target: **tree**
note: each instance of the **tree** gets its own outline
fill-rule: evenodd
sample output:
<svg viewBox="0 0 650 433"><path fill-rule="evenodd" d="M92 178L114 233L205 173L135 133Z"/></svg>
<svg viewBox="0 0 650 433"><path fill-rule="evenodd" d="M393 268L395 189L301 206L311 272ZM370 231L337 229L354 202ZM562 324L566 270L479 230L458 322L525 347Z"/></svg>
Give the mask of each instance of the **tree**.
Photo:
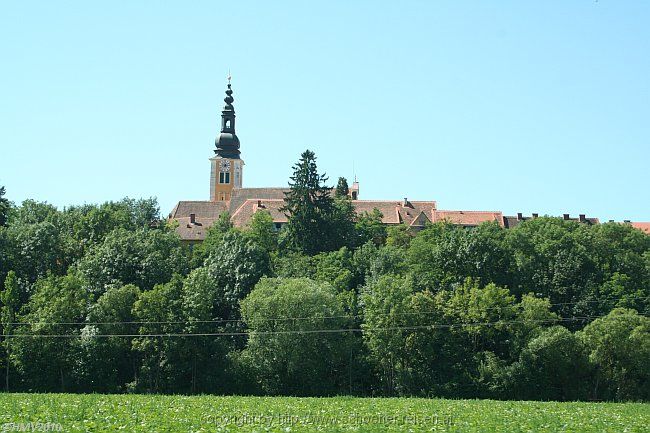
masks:
<svg viewBox="0 0 650 433"><path fill-rule="evenodd" d="M106 393L125 392L127 383L134 381L137 373L137 363L136 354L132 349L132 342L133 338L116 336L121 334L132 335L137 332L137 327L134 323L133 307L140 294L140 290L136 286L127 285L120 287L110 287L89 309L86 320L87 324L82 328L81 333L78 370L79 379L83 385L83 390L87 392L101 392ZM110 337L95 337L98 335L117 335Z"/></svg>
<svg viewBox="0 0 650 433"><path fill-rule="evenodd" d="M370 241L374 243L378 246L382 245L386 242L387 232L386 226L382 223L383 214L376 208L371 212L365 212L358 216L355 226L355 229L357 233L357 246L362 245Z"/></svg>
<svg viewBox="0 0 650 433"><path fill-rule="evenodd" d="M109 234L101 244L95 246L80 260L78 267L87 281L91 291L100 294L110 286L118 286L132 284L144 290L150 290L154 285L168 282L174 273L185 273L187 269L187 262L177 234L168 230L138 229L132 231L119 228Z"/></svg>
<svg viewBox="0 0 650 433"><path fill-rule="evenodd" d="M9 237L7 228L0 226L0 290L2 290L2 284L5 280L8 273L12 269L12 264L13 248L12 243Z"/></svg>
<svg viewBox="0 0 650 433"><path fill-rule="evenodd" d="M334 202L330 194L330 188L324 185L328 178L323 174L319 174L316 165L316 155L312 152L308 150L302 153L299 162L293 166L294 172L289 183L290 189L285 195L285 204L281 209L288 217L287 232L287 237L291 246L298 250L310 255L320 252L334 249L337 240L332 238L330 231L331 225L331 218L334 208Z"/></svg>
<svg viewBox="0 0 650 433"><path fill-rule="evenodd" d="M76 367L79 348L79 340L73 337L80 335L80 328L74 324L83 322L87 309L88 297L81 280L73 274L60 277L51 275L36 282L33 293L29 301L24 307L18 321L22 324L16 328L16 334L26 336L15 339L12 344L12 359L28 390L37 391L55 391L64 392L77 390L77 378L72 373ZM67 335L74 336L64 338L50 337L52 335Z"/></svg>
<svg viewBox="0 0 650 433"><path fill-rule="evenodd" d="M218 219L214 223L212 227L219 232L224 234L233 229L233 224L231 220L231 214L227 211L223 211L225 212L220 213Z"/></svg>
<svg viewBox="0 0 650 433"><path fill-rule="evenodd" d="M522 352L518 361L508 368L512 376L513 398L525 400L536 399L561 401L583 399L588 396L588 384L591 378L590 369L583 344L577 336L562 326L554 326L543 330L538 336L530 340Z"/></svg>
<svg viewBox="0 0 650 433"><path fill-rule="evenodd" d="M595 369L596 375L592 398L600 398L622 400L632 400L641 399L646 400L650 398L650 370L648 362L650 358L650 318L641 316L635 310L616 308L610 312L607 316L596 319L584 328L579 334L588 351L589 361Z"/></svg>
<svg viewBox="0 0 650 433"><path fill-rule="evenodd" d="M469 279L453 290L434 293L430 291L414 291L412 281L407 277L386 275L366 285L362 299L364 323L364 339L370 351L371 359L377 370L385 392L412 395L460 397L487 396L492 384L485 381L481 373L482 365L486 363L501 364L513 357L511 322L516 318L517 310L515 301L506 289L490 284L482 288Z"/></svg>
<svg viewBox="0 0 650 433"><path fill-rule="evenodd" d="M505 230L494 223L486 223L469 230L443 222L430 225L418 234L411 242L409 250L409 261L411 270L417 278L417 282L423 287L434 289L438 287L446 287L456 283L460 283L467 277L478 279L484 284L492 282L500 286L505 286L509 283L508 274L510 254L503 239Z"/></svg>
<svg viewBox="0 0 650 433"><path fill-rule="evenodd" d="M30 223L17 223L10 226L7 233L13 256L12 260L13 268L20 278L31 284L35 282L38 278L43 277L49 272L59 275L65 275L68 266L71 262L71 255L67 254L61 231L57 224L51 220Z"/></svg>
<svg viewBox="0 0 650 433"><path fill-rule="evenodd" d="M278 235L271 215L267 210L254 212L250 225L246 233L251 240L263 249L269 252L273 252L277 250L278 246Z"/></svg>
<svg viewBox="0 0 650 433"><path fill-rule="evenodd" d="M282 278L309 278L314 279L316 271L315 258L298 252L288 252L281 255L274 256L272 263L273 275Z"/></svg>
<svg viewBox="0 0 650 433"><path fill-rule="evenodd" d="M381 386L380 391L390 394L402 391L404 387L404 375L406 368L405 360L407 355L405 345L407 330L402 328L409 324L411 318L408 314L408 306L413 290L411 282L406 278L399 276L385 275L365 287L362 296L364 322L362 326L364 342L369 351L369 357L376 371Z"/></svg>
<svg viewBox="0 0 650 433"><path fill-rule="evenodd" d="M67 217L68 225L72 230L74 239L82 244L85 252L86 247L101 243L108 234L118 228L133 230L140 228L147 228L157 225L160 221L159 207L156 198L134 200L129 198L125 198L117 202L110 201L99 205L86 205L68 208L62 213Z"/></svg>
<svg viewBox="0 0 650 433"><path fill-rule="evenodd" d="M11 204L8 199L4 197L6 193L5 187L0 185L0 227L6 226L8 221L9 211L11 207Z"/></svg>
<svg viewBox="0 0 650 433"><path fill-rule="evenodd" d="M223 291L220 286L220 282L213 278L207 267L201 267L192 271L185 280L182 291L182 314L185 320L184 332L193 334L243 331L238 322L233 322L221 315L226 310L223 306ZM213 336L195 336L185 342L185 352L189 359L190 383L190 393L224 393L232 391L233 380L230 369L230 363L227 357L228 353L238 347L243 347L243 337Z"/></svg>
<svg viewBox="0 0 650 433"><path fill-rule="evenodd" d="M590 236L587 232L592 229L588 226L572 221L567 221L557 218L542 217L525 221L513 229L506 232L506 250L510 250L513 258L510 288L516 295L533 290L540 296L549 298L553 304L559 304L556 310L562 317L570 317L574 315L573 308L576 302L596 284L600 274L597 264L597 257L591 255L589 246L585 244Z"/></svg>
<svg viewBox="0 0 650 433"><path fill-rule="evenodd" d="M190 268L194 269L203 265L207 257L222 244L224 236L227 233L234 230L229 211L225 211L220 213L218 218L207 230L206 238L199 244L194 246L192 250Z"/></svg>
<svg viewBox="0 0 650 433"><path fill-rule="evenodd" d="M386 245L394 247L407 248L410 244L414 236L414 234L406 224L403 223L398 225L388 227L386 230Z"/></svg>
<svg viewBox="0 0 650 433"><path fill-rule="evenodd" d="M4 282L4 290L0 291L0 302L2 307L0 313L2 328L4 332L4 339L3 344L5 355L5 390L9 392L10 365L11 349L12 340L8 336L12 334L16 320L16 315L20 305L20 291L17 277L14 271L9 271Z"/></svg>
<svg viewBox="0 0 650 433"><path fill-rule="evenodd" d="M330 395L342 392L349 380L349 367L351 335L344 332L316 332L324 329L335 330L345 329L349 323L333 288L328 283L320 283L307 279L277 279L262 279L255 288L241 303L242 315L249 328L248 344L241 355L241 361L248 366L262 391L271 394L294 395Z"/></svg>
<svg viewBox="0 0 650 433"><path fill-rule="evenodd" d="M226 233L221 245L206 259L205 266L214 282L214 286L217 291L216 296L218 303L215 307L215 316L226 319L239 319L238 305L240 301L245 298L262 276L269 272L269 257L267 252L237 232Z"/></svg>
<svg viewBox="0 0 650 433"><path fill-rule="evenodd" d="M356 231L355 226L356 214L350 198L346 197L335 197L332 212L327 221L327 248L323 251L331 251L339 249L342 247L355 248L359 243L359 237Z"/></svg>
<svg viewBox="0 0 650 433"><path fill-rule="evenodd" d="M314 279L330 283L339 293L349 291L354 288L354 269L352 263L352 254L348 248L344 247L335 252L321 253L311 258L315 268Z"/></svg>
<svg viewBox="0 0 650 433"><path fill-rule="evenodd" d="M345 177L339 177L335 191L335 196L338 197L347 197L349 194L349 188L347 180Z"/></svg>
<svg viewBox="0 0 650 433"><path fill-rule="evenodd" d="M137 381L129 385L129 389L151 392L191 392L190 364L185 339L163 337L169 334L182 334L184 329L184 321L182 305L183 278L176 273L168 283L155 285L151 290L141 292L133 308L133 313L137 321L141 322L137 333L143 336L133 339L133 349L140 358L140 363Z"/></svg>

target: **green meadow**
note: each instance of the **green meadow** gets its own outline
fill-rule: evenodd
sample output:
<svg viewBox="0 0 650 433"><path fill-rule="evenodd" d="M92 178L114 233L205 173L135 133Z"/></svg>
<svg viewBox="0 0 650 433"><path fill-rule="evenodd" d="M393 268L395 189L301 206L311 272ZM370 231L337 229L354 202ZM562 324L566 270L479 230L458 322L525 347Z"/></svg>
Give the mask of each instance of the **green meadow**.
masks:
<svg viewBox="0 0 650 433"><path fill-rule="evenodd" d="M636 403L535 402L479 400L453 400L410 398L361 398L345 397L323 398L208 396L40 394L0 394L0 431L135 432L307 432L317 431L338 432L627 432L647 432L650 421L650 404Z"/></svg>

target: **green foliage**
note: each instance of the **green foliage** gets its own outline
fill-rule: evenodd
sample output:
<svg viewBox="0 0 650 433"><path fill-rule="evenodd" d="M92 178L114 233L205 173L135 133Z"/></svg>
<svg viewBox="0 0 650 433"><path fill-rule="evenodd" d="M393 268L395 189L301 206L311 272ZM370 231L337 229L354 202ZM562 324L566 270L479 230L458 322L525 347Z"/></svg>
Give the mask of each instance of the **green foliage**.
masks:
<svg viewBox="0 0 650 433"><path fill-rule="evenodd" d="M182 290L182 316L186 322L182 331L188 333L195 334L223 332L238 332L242 330L238 322L224 321L219 320L233 320L230 316L224 318L224 314L232 314L233 305L225 305L224 286L223 282L213 277L208 267L202 267L192 271L189 276L185 279ZM222 393L232 391L232 385L234 381L231 377L230 364L227 358L228 352L243 345L243 339L234 337L230 338L206 335L182 341L187 359L189 380L183 387L188 392L196 393L213 392Z"/></svg>
<svg viewBox="0 0 650 433"><path fill-rule="evenodd" d="M504 231L495 223L486 223L474 229L468 230L445 223L437 223L427 227L412 240L409 249L409 261L412 272L416 275L419 285L432 289L449 286L454 283L459 283L469 277L478 279L484 283L493 282L498 285L507 285L510 253L503 239Z"/></svg>
<svg viewBox="0 0 650 433"><path fill-rule="evenodd" d="M289 431L297 433L320 431L384 433L402 431L420 433L436 431L451 432L455 431L485 433L497 432L510 433L525 431L540 433L570 432L593 433L645 432L650 411L649 405L638 403L530 402L503 402L491 400L458 400L403 398L354 398L343 396L328 398L277 397L146 395L58 394L4 394L0 395L0 407L4 408L0 421L9 427L22 423L29 428L30 424L24 420L46 420L60 424L63 431L78 433L90 431L148 433L153 431L182 432L223 431L285 433Z"/></svg>
<svg viewBox="0 0 650 433"><path fill-rule="evenodd" d="M400 225L389 226L386 231L386 245L393 247L403 248L407 248L414 236L414 234L406 224L398 224Z"/></svg>
<svg viewBox="0 0 650 433"><path fill-rule="evenodd" d="M256 212L248 228L233 229L228 213L222 214L201 245L183 246L171 225L162 223L155 199L123 201L58 209L48 204L28 200L8 210L6 226L0 226L0 316L4 338L0 362L12 390L107 392L248 393L406 395L542 399L649 399L650 236L625 224L590 225L553 218L539 218L521 222L514 230L487 223L469 230L438 222L417 233L404 225L384 227L379 211L356 215L346 194L331 197L323 176L318 175L313 153L306 152L297 166L287 204L294 203L298 217L278 233L268 212ZM271 274L279 279L259 280Z"/></svg>
<svg viewBox="0 0 650 433"><path fill-rule="evenodd" d="M66 248L67 244L63 238L61 228L53 221L47 220L23 225L11 225L8 230L12 252L12 262L13 268L21 278L33 283L39 278L44 276L49 272L59 275L64 275L70 263Z"/></svg>
<svg viewBox="0 0 650 433"><path fill-rule="evenodd" d="M385 275L365 288L362 297L364 321L363 326L363 339L370 352L370 358L377 371L380 384L380 390L387 393L399 392L403 388L406 353L405 342L408 332L399 328L410 322L409 311L409 302L413 291L411 282L403 277Z"/></svg>
<svg viewBox="0 0 650 433"><path fill-rule="evenodd" d="M110 286L133 284L144 290L149 290L155 285L169 281L173 274L186 272L187 262L178 237L175 233L164 230L140 229L133 231L120 228L110 233L101 244L93 247L80 261L78 267L92 292L102 293Z"/></svg>
<svg viewBox="0 0 650 433"><path fill-rule="evenodd" d="M183 339L156 337L156 335L173 334L183 333L182 301L183 279L178 275L174 275L170 281L164 284L158 284L152 289L141 293L133 307L133 314L137 321L141 322L137 334L143 336L133 339L133 348L140 360L137 380L128 385L130 389L149 392L172 392L176 390L190 390L190 383L188 363Z"/></svg>
<svg viewBox="0 0 650 433"><path fill-rule="evenodd" d="M9 215L9 212L11 207L11 203L9 201L5 196L6 190L4 186L0 186L0 227L6 226Z"/></svg>
<svg viewBox="0 0 650 433"><path fill-rule="evenodd" d="M230 214L226 211L220 214L218 219L207 230L206 237L203 242L193 247L191 258L191 268L193 269L203 265L204 261L211 253L213 251L220 247L225 234L233 230Z"/></svg>
<svg viewBox="0 0 650 433"><path fill-rule="evenodd" d="M327 220L327 227L324 240L326 247L320 251L333 251L345 246L350 247L356 246L359 242L359 237L355 227L356 214L350 198L348 197L337 197L334 201L334 205L331 214Z"/></svg>
<svg viewBox="0 0 650 433"><path fill-rule="evenodd" d="M406 257L403 249L395 247L387 246L380 248L370 242L363 245L355 251L353 259L359 282L367 282L375 280L383 275L403 275L406 271Z"/></svg>
<svg viewBox="0 0 650 433"><path fill-rule="evenodd" d="M345 247L339 250L327 253L320 253L312 258L315 268L314 279L330 283L338 292L354 289L355 285L355 277L351 251Z"/></svg>
<svg viewBox="0 0 650 433"><path fill-rule="evenodd" d="M338 197L347 197L349 194L349 188L347 180L345 177L339 177L337 183L335 191L335 196Z"/></svg>
<svg viewBox="0 0 650 433"><path fill-rule="evenodd" d="M27 389L36 391L40 390L47 391L56 390L61 392L77 389L77 383L72 373L75 368L79 342L78 338L56 338L38 337L46 335L80 335L79 327L65 324L82 322L87 312L88 300L87 292L83 288L82 281L76 276L70 274L62 277L51 275L36 282L32 296L19 316L20 325L16 329L15 334L36 335L32 337L16 338L12 345L11 359L21 375Z"/></svg>
<svg viewBox="0 0 650 433"><path fill-rule="evenodd" d="M371 213L365 212L358 216L355 226L355 229L357 233L357 242L358 246L372 241L375 245L380 246L386 242L387 232L386 226L382 222L383 215L378 209L374 209Z"/></svg>
<svg viewBox="0 0 650 433"><path fill-rule="evenodd" d="M296 252L287 252L281 255L274 256L272 265L273 269L273 274L278 277L287 278L315 278L316 269L315 268L314 258L304 254Z"/></svg>
<svg viewBox="0 0 650 433"><path fill-rule="evenodd" d="M508 290L492 284L482 287L469 279L452 290L444 290L437 293L415 291L409 278L387 275L370 282L366 287L362 298L364 321L364 338L374 365L380 377L384 392L405 394L455 396L500 395L504 388L505 375L502 370L511 362L516 361L521 345L539 334L544 327L557 321L557 317L550 312L548 302L527 297L518 305Z"/></svg>
<svg viewBox="0 0 650 433"><path fill-rule="evenodd" d="M278 246L278 234L271 215L268 211L258 211L253 214L250 224L246 233L253 242L268 252L273 252L277 250Z"/></svg>
<svg viewBox="0 0 650 433"><path fill-rule="evenodd" d="M95 337L99 335L132 335L137 333L137 325L133 323L136 319L132 311L136 301L140 295L140 291L136 286L128 285L120 287L112 287L102 294L89 309L86 320L87 324L81 329L80 349L78 354L79 360L76 372L84 390L95 392L125 392L126 384L135 380L137 373L136 365L137 361L135 354L132 350L132 338L115 336L111 337Z"/></svg>
<svg viewBox="0 0 650 433"><path fill-rule="evenodd" d="M4 337L2 346L4 350L3 356L5 375L5 390L9 392L10 386L10 362L9 360L12 349L12 339L8 336L12 334L15 326L17 312L20 305L21 295L18 280L15 272L9 271L4 282L4 289L0 291L0 323L2 327Z"/></svg>
<svg viewBox="0 0 650 433"><path fill-rule="evenodd" d="M249 240L243 235L237 232L226 233L221 245L211 253L205 264L210 276L213 280L218 293L219 306L217 313L218 317L233 319L239 317L238 306L240 300L247 296L263 275L269 272L269 256L267 252Z"/></svg>
<svg viewBox="0 0 650 433"><path fill-rule="evenodd" d="M650 396L650 318L639 315L636 311L617 307L606 316L595 320L584 328L580 335L588 350L590 362L596 370L597 377L593 392L593 397L619 400L636 399L648 400Z"/></svg>
<svg viewBox="0 0 650 433"><path fill-rule="evenodd" d="M139 228L147 228L158 224L160 220L159 209L156 199L152 198L135 200L126 198L117 202L107 202L98 206L92 205L87 205L69 208L64 211L75 239L85 247L101 243L108 234L118 228L133 230Z"/></svg>
<svg viewBox="0 0 650 433"><path fill-rule="evenodd" d="M337 393L344 388L352 367L349 363L352 338L351 334L338 332L324 333L312 333L311 331L326 329L334 330L347 328L349 321L344 315L343 307L337 299L335 290L328 283L320 283L307 279L278 279L262 279L247 298L241 302L242 314L250 330L248 343L241 356L241 362L247 365L261 390L270 394L297 395L324 395Z"/></svg>
<svg viewBox="0 0 650 433"><path fill-rule="evenodd" d="M29 199L22 202L20 206L12 209L10 213L8 221L10 225L23 225L40 223L50 220L58 212L55 206L52 205L45 202L39 202Z"/></svg>
<svg viewBox="0 0 650 433"><path fill-rule="evenodd" d="M318 173L315 154L308 150L303 152L299 161L293 168L294 172L289 183L290 189L285 195L285 204L282 210L288 217L286 240L288 246L306 254L312 255L319 252L335 250L353 242L354 224L354 211L348 199L344 197L338 197L335 201L330 195L330 188L325 185L327 177Z"/></svg>
<svg viewBox="0 0 650 433"><path fill-rule="evenodd" d="M578 336L561 326L555 326L542 330L535 338L531 339L521 353L519 360L509 367L508 372L514 397L520 399L567 400L586 399L589 394L588 384L590 377L590 368L584 347Z"/></svg>

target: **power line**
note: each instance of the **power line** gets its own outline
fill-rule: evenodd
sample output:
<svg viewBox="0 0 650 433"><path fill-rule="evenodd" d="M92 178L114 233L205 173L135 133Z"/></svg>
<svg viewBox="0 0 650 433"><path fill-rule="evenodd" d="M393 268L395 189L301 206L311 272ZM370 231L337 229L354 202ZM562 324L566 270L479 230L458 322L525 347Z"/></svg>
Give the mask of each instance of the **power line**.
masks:
<svg viewBox="0 0 650 433"><path fill-rule="evenodd" d="M62 325L66 326L99 325L153 325L176 324L194 324L227 323L246 323L245 319L217 319L195 320L188 320L160 321L116 321L94 322L48 322L44 321L30 322L9 322L8 325L16 326L25 325ZM270 322L277 321L327 320L336 319L356 319L366 317L362 314L354 315L338 315L324 316L302 317L280 317L256 319L256 321ZM597 300L586 300L574 302L550 303L549 306L553 306L574 305L586 303L597 303L609 300L621 300L620 297L608 297ZM402 312L398 314L388 313L378 313L375 315L399 317L403 315L414 316L438 313L440 311L416 311L414 312ZM482 309L488 311L504 308L508 308L509 306L495 306ZM631 298L638 301L650 299L650 296ZM519 304L510 305L517 308ZM534 298L537 299L546 299L544 298Z"/></svg>
<svg viewBox="0 0 650 433"><path fill-rule="evenodd" d="M175 333L153 334L97 334L93 335L71 334L9 334L4 336L7 338L20 338L24 337L43 338L109 338L116 337L139 338L168 337L204 337L237 336L275 335L298 334L323 334L357 332L373 332L418 330L451 329L459 327L486 326L499 326L521 324L533 324L556 323L571 322L588 320L600 318L605 316L585 316L578 317L536 320L502 321L492 322L479 322L444 324L435 324L370 328L366 327L358 328L319 329L309 330L250 331L203 333Z"/></svg>

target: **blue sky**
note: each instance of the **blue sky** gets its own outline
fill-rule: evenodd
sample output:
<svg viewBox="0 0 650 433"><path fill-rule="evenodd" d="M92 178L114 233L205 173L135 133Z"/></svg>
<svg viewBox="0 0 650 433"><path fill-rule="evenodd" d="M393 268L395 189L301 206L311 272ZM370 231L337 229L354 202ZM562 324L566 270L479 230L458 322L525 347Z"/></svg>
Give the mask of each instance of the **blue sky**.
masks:
<svg viewBox="0 0 650 433"><path fill-rule="evenodd" d="M306 147L316 152L320 169L334 182L338 176L359 177L363 199L437 200L439 209L490 210L544 214L581 213L606 219L650 221L650 1L390 1L329 1L81 2L3 2L0 6L0 183L15 203L31 197L61 206L133 197L157 196L164 215L180 200L209 199L209 162L218 128L228 70L232 71L238 134L245 163L244 185L253 187L286 185L293 164Z"/></svg>

